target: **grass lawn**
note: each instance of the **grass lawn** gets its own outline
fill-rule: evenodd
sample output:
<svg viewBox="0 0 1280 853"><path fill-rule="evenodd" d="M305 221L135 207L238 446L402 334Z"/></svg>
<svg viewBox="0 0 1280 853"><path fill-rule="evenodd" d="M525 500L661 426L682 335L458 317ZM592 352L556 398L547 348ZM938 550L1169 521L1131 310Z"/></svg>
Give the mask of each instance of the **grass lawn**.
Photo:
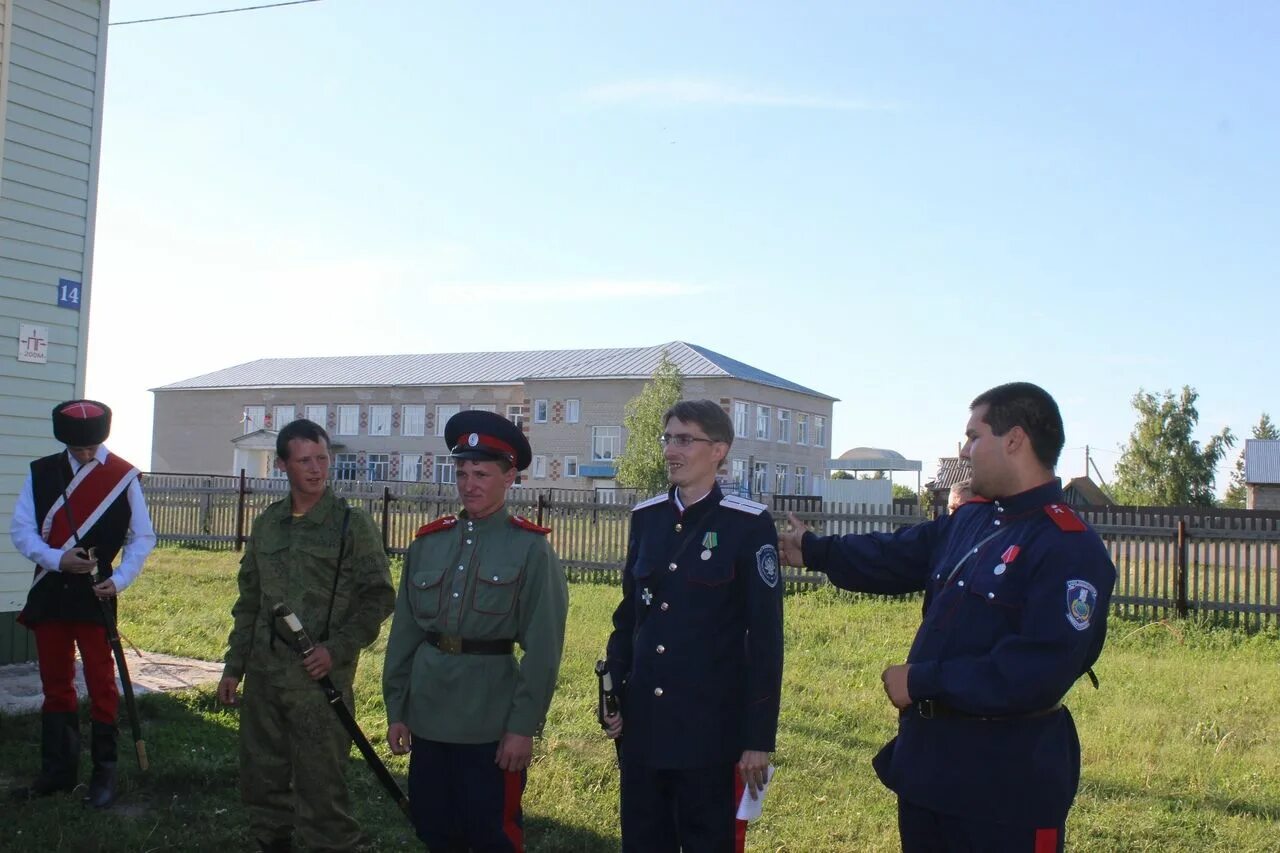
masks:
<svg viewBox="0 0 1280 853"><path fill-rule="evenodd" d="M1083 679L1068 698L1084 743L1084 779L1068 825L1068 849L1082 851L1259 851L1280 849L1280 686L1276 666L1280 643L1274 633L1253 635L1183 623L1172 625L1112 620L1110 640L1098 667L1103 689L1096 691ZM780 773L763 818L748 833L748 850L795 853L897 849L895 801L874 777L869 760L893 731L895 717L878 684L881 668L903 658L919 618L919 603L855 600L825 588L791 595L786 602L787 667L777 765ZM123 726L121 801L105 814L91 814L66 797L6 805L5 850L77 851L244 850L250 846L237 788L236 712L220 708L210 688L140 700L152 770L139 774ZM529 851L616 851L618 782L612 749L595 725L593 664L603 647L618 592L613 585L574 583L563 672L543 740L537 744L524 804ZM235 587L236 555L162 548L122 604L122 631L140 648L213 660L221 659ZM354 752L348 775L360 821L383 849L419 849L409 828ZM0 717L0 789L21 783L38 768L38 716ZM357 716L390 767L402 780L408 763L385 750L380 678L384 637L365 653L357 684Z"/></svg>

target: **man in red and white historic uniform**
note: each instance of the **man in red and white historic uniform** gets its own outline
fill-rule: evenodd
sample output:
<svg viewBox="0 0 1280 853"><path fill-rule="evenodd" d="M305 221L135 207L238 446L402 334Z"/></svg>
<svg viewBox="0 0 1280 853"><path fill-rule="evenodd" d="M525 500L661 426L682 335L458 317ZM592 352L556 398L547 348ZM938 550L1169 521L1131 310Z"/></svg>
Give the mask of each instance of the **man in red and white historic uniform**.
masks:
<svg viewBox="0 0 1280 853"><path fill-rule="evenodd" d="M75 649L79 648L90 699L92 774L86 803L101 808L114 800L118 694L105 620L118 595L137 577L156 540L135 467L107 450L103 443L110 431L111 411L106 405L89 399L61 403L52 412L54 438L66 445L65 451L36 460L14 506L10 535L17 550L36 564L34 580L19 621L34 632L43 691L41 770L28 792L38 796L73 790L77 784L80 737L77 697L74 685ZM113 570L112 563L123 550L122 562Z"/></svg>

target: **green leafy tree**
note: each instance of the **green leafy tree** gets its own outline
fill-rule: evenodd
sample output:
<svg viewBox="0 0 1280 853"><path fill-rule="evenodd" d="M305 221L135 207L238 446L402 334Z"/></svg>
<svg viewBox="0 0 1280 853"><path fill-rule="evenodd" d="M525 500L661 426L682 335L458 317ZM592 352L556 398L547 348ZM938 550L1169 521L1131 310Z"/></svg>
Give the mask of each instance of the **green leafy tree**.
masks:
<svg viewBox="0 0 1280 853"><path fill-rule="evenodd" d="M894 484L892 488L892 498L895 500L918 500L918 495L916 491L907 486L900 484Z"/></svg>
<svg viewBox="0 0 1280 853"><path fill-rule="evenodd" d="M1203 445L1192 437L1200 416L1195 405L1199 393L1185 385L1177 396L1170 389L1156 395L1140 389L1131 402L1139 417L1117 463L1113 494L1120 503L1168 506L1194 505L1209 506L1215 503L1214 486L1217 465L1236 440L1229 428L1225 428Z"/></svg>
<svg viewBox="0 0 1280 853"><path fill-rule="evenodd" d="M1224 506L1232 508L1245 508L1247 504L1247 491L1245 477L1245 459L1243 449L1238 457L1232 477L1223 502ZM1252 438L1263 440L1275 440L1280 439L1280 429L1273 423L1268 414L1263 412L1259 421L1252 429Z"/></svg>
<svg viewBox="0 0 1280 853"><path fill-rule="evenodd" d="M848 471L838 470L831 473L831 479L839 480L854 479L852 475Z"/></svg>
<svg viewBox="0 0 1280 853"><path fill-rule="evenodd" d="M664 428L663 416L668 409L681 399L682 377L678 368L664 351L652 378L626 406L624 421L628 436L625 448L617 461L617 483L623 487L636 489L645 494L657 493L667 488L668 480L663 449L658 439Z"/></svg>

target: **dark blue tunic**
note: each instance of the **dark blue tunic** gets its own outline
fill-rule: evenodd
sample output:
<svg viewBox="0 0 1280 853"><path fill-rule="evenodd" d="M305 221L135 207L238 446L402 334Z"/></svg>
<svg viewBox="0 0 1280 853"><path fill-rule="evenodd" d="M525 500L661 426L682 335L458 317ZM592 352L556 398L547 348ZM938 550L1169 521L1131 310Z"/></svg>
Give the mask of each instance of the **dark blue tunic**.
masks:
<svg viewBox="0 0 1280 853"><path fill-rule="evenodd" d="M1103 646L1107 608L1116 570L1101 539L1062 500L1061 484L1056 481L995 502L976 501L960 507L955 514L893 533L826 537L806 534L802 545L807 568L824 572L840 588L877 593L925 592L923 621L909 652L908 691L913 701L936 700L943 712L929 719L918 705L901 712L898 734L873 762L883 783L911 803L943 813L984 820L1052 826L1063 823L1078 787L1081 748L1068 710L1050 711L1097 659Z"/></svg>

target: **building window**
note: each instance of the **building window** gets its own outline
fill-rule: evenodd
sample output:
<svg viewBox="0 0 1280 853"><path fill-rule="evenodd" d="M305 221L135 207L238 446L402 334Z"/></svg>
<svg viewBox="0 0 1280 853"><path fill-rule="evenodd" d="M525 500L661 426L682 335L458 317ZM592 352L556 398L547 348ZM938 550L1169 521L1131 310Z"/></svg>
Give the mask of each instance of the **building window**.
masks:
<svg viewBox="0 0 1280 853"><path fill-rule="evenodd" d="M322 427L326 427L327 415L327 405L308 405L304 407L304 417Z"/></svg>
<svg viewBox="0 0 1280 853"><path fill-rule="evenodd" d="M826 447L826 434L825 432L826 420L824 416L814 415L814 446L819 447Z"/></svg>
<svg viewBox="0 0 1280 853"><path fill-rule="evenodd" d="M455 461L452 457L444 456L437 456L435 464L435 482L439 484L456 484L456 466Z"/></svg>
<svg viewBox="0 0 1280 853"><path fill-rule="evenodd" d="M545 399L538 399L533 401L533 423L538 424L548 423L548 401Z"/></svg>
<svg viewBox="0 0 1280 853"><path fill-rule="evenodd" d="M274 429L278 431L296 419L296 407L293 405L280 405L273 408L272 424Z"/></svg>
<svg viewBox="0 0 1280 853"><path fill-rule="evenodd" d="M565 406L565 419L566 423L578 423L580 419L581 402L580 399L567 399Z"/></svg>
<svg viewBox="0 0 1280 853"><path fill-rule="evenodd" d="M492 404L479 404L470 406L470 410L477 411L483 411L492 413L496 413L496 405Z"/></svg>
<svg viewBox="0 0 1280 853"><path fill-rule="evenodd" d="M740 401L735 401L733 405L733 411L734 431L735 437L744 438L748 437L748 403Z"/></svg>
<svg viewBox="0 0 1280 853"><path fill-rule="evenodd" d="M523 405L516 404L506 406L506 415L509 420L518 427L523 427L525 420L525 413Z"/></svg>
<svg viewBox="0 0 1280 853"><path fill-rule="evenodd" d="M242 421L245 435L249 433L262 428L265 426L266 411L265 406L245 406L243 412Z"/></svg>
<svg viewBox="0 0 1280 853"><path fill-rule="evenodd" d="M338 414L337 435L358 435L359 431L359 405L340 405L338 408Z"/></svg>
<svg viewBox="0 0 1280 853"><path fill-rule="evenodd" d="M359 471L357 453L339 453L334 456L333 476L335 480L344 481L353 481L358 479Z"/></svg>
<svg viewBox="0 0 1280 853"><path fill-rule="evenodd" d="M790 443L791 439L791 412L787 410L778 409L778 441L781 443Z"/></svg>
<svg viewBox="0 0 1280 853"><path fill-rule="evenodd" d="M777 494L787 494L788 465L779 463L775 467L775 484L774 492Z"/></svg>
<svg viewBox="0 0 1280 853"><path fill-rule="evenodd" d="M400 456L400 463L399 470L400 480L408 482L416 482L421 479L422 467L422 454L402 453Z"/></svg>
<svg viewBox="0 0 1280 853"><path fill-rule="evenodd" d="M535 479L546 479L546 457L543 455L535 455L532 460L532 477Z"/></svg>
<svg viewBox="0 0 1280 853"><path fill-rule="evenodd" d="M808 473L806 466L797 466L795 471L794 484L794 494L799 495L804 494L805 484L807 479Z"/></svg>
<svg viewBox="0 0 1280 853"><path fill-rule="evenodd" d="M764 494L767 485L768 471L768 462L756 461L754 465L752 480L751 490L753 494L760 495Z"/></svg>
<svg viewBox="0 0 1280 853"><path fill-rule="evenodd" d="M367 478L371 481L384 481L390 479L390 454L386 453L369 453L367 456Z"/></svg>
<svg viewBox="0 0 1280 853"><path fill-rule="evenodd" d="M767 406L757 406L756 438L759 440L768 440L770 431L771 408Z"/></svg>
<svg viewBox="0 0 1280 853"><path fill-rule="evenodd" d="M747 460L741 459L733 459L731 468L732 478L738 490L747 488Z"/></svg>
<svg viewBox="0 0 1280 853"><path fill-rule="evenodd" d="M578 464L578 460L577 456L566 456L564 460L564 476L567 478L577 478L579 475Z"/></svg>
<svg viewBox="0 0 1280 853"><path fill-rule="evenodd" d="M392 406L388 405L370 405L369 410L369 425L368 434L372 436L389 436L391 432Z"/></svg>
<svg viewBox="0 0 1280 853"><path fill-rule="evenodd" d="M460 412L460 405L436 405L435 432L436 436L444 436L446 424L449 419Z"/></svg>
<svg viewBox="0 0 1280 853"><path fill-rule="evenodd" d="M806 413L797 413L796 418L796 424L797 430L796 443L799 445L808 445L809 441L809 415Z"/></svg>
<svg viewBox="0 0 1280 853"><path fill-rule="evenodd" d="M592 461L597 462L613 462L620 452L621 426L594 426L592 430Z"/></svg>
<svg viewBox="0 0 1280 853"><path fill-rule="evenodd" d="M422 405L406 405L402 406L401 435L406 436L420 437L425 435L425 423L426 407Z"/></svg>

